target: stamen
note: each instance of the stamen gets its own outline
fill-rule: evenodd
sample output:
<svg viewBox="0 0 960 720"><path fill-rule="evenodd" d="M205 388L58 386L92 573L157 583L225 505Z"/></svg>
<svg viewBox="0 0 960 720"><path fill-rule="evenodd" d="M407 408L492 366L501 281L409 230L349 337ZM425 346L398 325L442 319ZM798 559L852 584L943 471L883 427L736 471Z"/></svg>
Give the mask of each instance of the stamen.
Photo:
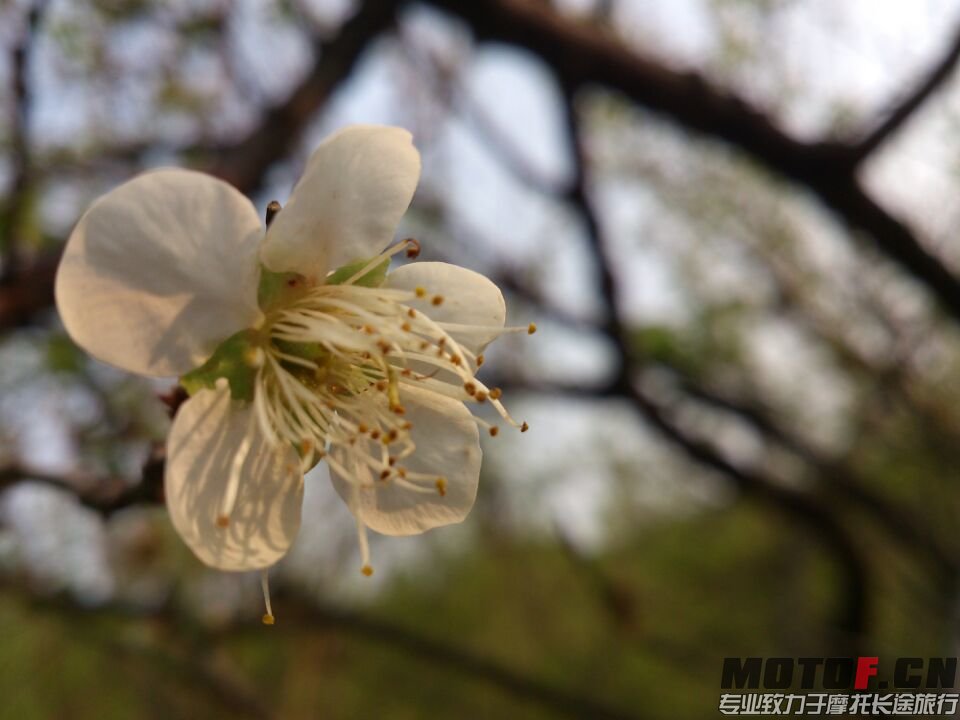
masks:
<svg viewBox="0 0 960 720"><path fill-rule="evenodd" d="M531 322L528 326L527 332L531 335L535 333L537 331L537 327L535 323Z"/></svg>
<svg viewBox="0 0 960 720"><path fill-rule="evenodd" d="M360 549L362 566L361 567L361 573L369 578L373 573L373 568L370 562L370 553L366 525L359 519L357 520L358 540Z"/></svg>
<svg viewBox="0 0 960 720"><path fill-rule="evenodd" d="M262 617L263 624L267 625L271 625L275 624L275 618L272 612L268 576L268 571L264 568L261 572L261 587L264 599L266 613Z"/></svg>
<svg viewBox="0 0 960 720"><path fill-rule="evenodd" d="M421 245L415 238L408 238L402 242L407 243L406 257L410 259L414 259L418 257L421 251Z"/></svg>

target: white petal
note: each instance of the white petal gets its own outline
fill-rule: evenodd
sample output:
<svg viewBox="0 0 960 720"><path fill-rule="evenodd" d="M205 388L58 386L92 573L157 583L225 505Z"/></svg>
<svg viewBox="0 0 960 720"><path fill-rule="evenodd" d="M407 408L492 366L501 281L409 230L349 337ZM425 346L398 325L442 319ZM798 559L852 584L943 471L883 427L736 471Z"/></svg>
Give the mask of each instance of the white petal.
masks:
<svg viewBox="0 0 960 720"><path fill-rule="evenodd" d="M103 196L84 214L68 240L56 279L56 300L60 315L71 337L95 357L132 372L160 376L181 375L202 363L221 341L237 331L253 325L259 315L256 299L258 271L257 248L263 232L261 222L250 201L228 184L202 173L166 168L140 175Z"/></svg>
<svg viewBox="0 0 960 720"><path fill-rule="evenodd" d="M287 551L300 528L303 482L299 459L290 446L274 447L267 443L249 405L245 407L232 400L228 389L202 390L179 408L168 439L165 481L166 500L173 525L184 541L203 563L219 569L234 571L258 569L275 564ZM230 509L228 527L219 527L216 520L225 511L234 461L238 456L240 464L235 500Z"/></svg>
<svg viewBox="0 0 960 720"><path fill-rule="evenodd" d="M432 528L462 521L473 506L476 496L482 456L477 426L463 403L418 389L404 387L401 398L406 411L405 417L413 424L412 435L417 447L415 454L400 463L409 470L427 474L434 478L443 477L446 483L446 493L442 497L430 480L422 484L423 490L406 489L392 480L383 481L370 476L361 486L354 484L342 477L332 468L330 474L335 488L359 520L377 532L389 535L410 535L420 533ZM354 463L348 451L338 446L332 449L333 459L353 471Z"/></svg>
<svg viewBox="0 0 960 720"><path fill-rule="evenodd" d="M408 131L396 127L358 125L345 128L325 140L313 153L288 202L272 222L261 252L261 261L272 271L295 271L316 280L322 279L327 272L351 261L373 257L381 252L392 240L400 220L410 204L420 176L420 158Z"/></svg>
<svg viewBox="0 0 960 720"><path fill-rule="evenodd" d="M408 290L423 287L427 292L426 298L410 301L410 305L424 313L436 322L475 326L475 329L448 330L453 339L475 352L479 352L498 335L505 322L506 308L502 294L497 286L482 274L458 266L440 262L416 262L401 267L389 274L385 283L386 287ZM432 298L437 295L444 297L441 305L432 305Z"/></svg>

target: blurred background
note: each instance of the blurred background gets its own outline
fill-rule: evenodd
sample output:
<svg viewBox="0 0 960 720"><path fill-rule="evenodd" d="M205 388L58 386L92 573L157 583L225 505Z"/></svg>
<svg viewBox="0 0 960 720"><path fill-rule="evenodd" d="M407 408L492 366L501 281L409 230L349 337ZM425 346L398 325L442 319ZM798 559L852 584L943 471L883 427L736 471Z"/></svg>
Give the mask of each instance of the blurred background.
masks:
<svg viewBox="0 0 960 720"><path fill-rule="evenodd" d="M960 3L805 0L275 0L3 0L0 4L0 718L714 718L723 656L956 656L960 650L960 544L955 533L960 505L960 91L951 74L960 53ZM400 234L421 240L424 259L445 259L487 274L505 290L512 323L538 322L540 332L494 345L481 378L504 389L513 415L530 423L530 433L486 438L481 494L467 522L411 538L372 538L377 575L361 577L352 520L320 468L308 476L303 528L293 552L271 573L277 626L262 627L258 577L205 570L173 533L160 496L170 381L149 383L91 360L66 337L53 306L52 285L59 249L89 202L145 168L171 164L203 169L234 183L260 207L287 196L313 146L333 130L355 121L409 127L424 160L423 179Z"/></svg>

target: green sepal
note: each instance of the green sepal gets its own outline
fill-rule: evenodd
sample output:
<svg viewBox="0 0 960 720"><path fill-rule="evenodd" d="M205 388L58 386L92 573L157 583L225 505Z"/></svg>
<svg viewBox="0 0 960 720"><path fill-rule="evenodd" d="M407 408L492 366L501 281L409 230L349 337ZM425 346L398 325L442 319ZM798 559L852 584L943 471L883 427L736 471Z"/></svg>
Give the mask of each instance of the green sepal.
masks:
<svg viewBox="0 0 960 720"><path fill-rule="evenodd" d="M291 355L307 360L314 361L324 361L329 358L330 354L320 343L311 342L303 343L274 339L272 342L276 347L285 353Z"/></svg>
<svg viewBox="0 0 960 720"><path fill-rule="evenodd" d="M274 272L261 265L261 271L257 296L258 304L261 310L266 312L279 305L288 303L304 292L306 285L304 277L298 273L288 272Z"/></svg>
<svg viewBox="0 0 960 720"><path fill-rule="evenodd" d="M213 389L220 377L228 379L232 399L249 401L253 400L255 375L258 369L250 362L251 355L256 355L258 337L254 330L244 330L235 334L223 342L204 364L181 377L179 382L191 396L200 390L206 388Z"/></svg>
<svg viewBox="0 0 960 720"><path fill-rule="evenodd" d="M366 266L374 258L368 258L345 264L326 277L326 284L331 285L343 284ZM379 287L385 281L389 264L389 258L386 258L351 284L365 287Z"/></svg>

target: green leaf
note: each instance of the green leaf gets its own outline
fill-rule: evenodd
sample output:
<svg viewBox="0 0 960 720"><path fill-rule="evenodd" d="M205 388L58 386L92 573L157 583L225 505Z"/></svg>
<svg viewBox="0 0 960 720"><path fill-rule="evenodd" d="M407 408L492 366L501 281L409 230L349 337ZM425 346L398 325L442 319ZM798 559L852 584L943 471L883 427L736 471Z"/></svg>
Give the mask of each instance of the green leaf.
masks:
<svg viewBox="0 0 960 720"><path fill-rule="evenodd" d="M254 383L257 368L251 361L251 355L255 354L259 344L257 334L251 330L244 330L235 334L223 342L204 364L181 377L180 382L191 396L203 388L215 388L218 378L227 378L233 399L249 401L253 399Z"/></svg>
<svg viewBox="0 0 960 720"><path fill-rule="evenodd" d="M346 264L327 276L326 285L337 285L342 284L359 272L374 259L368 258ZM352 284L364 287L380 287L386 278L390 258L386 258L356 280Z"/></svg>

